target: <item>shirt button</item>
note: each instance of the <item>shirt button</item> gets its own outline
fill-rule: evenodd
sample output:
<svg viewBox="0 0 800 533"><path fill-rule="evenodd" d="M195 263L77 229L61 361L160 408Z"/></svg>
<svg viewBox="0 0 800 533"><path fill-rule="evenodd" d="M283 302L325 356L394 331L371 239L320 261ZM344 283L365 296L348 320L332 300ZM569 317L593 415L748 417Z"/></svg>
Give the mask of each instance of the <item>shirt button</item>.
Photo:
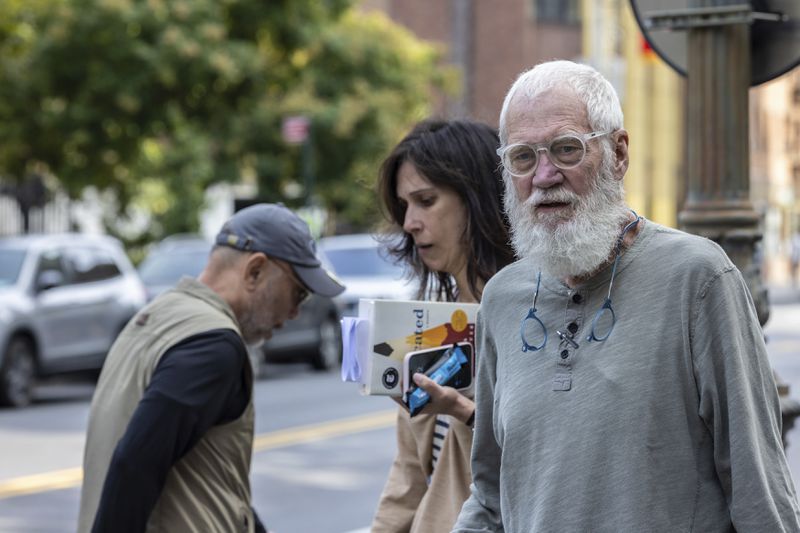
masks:
<svg viewBox="0 0 800 533"><path fill-rule="evenodd" d="M568 330L572 333L574 334L578 330L578 326L575 322L571 322L568 326Z"/></svg>
<svg viewBox="0 0 800 533"><path fill-rule="evenodd" d="M572 296L573 303L580 304L583 300L582 294L576 293Z"/></svg>
<svg viewBox="0 0 800 533"><path fill-rule="evenodd" d="M561 351L560 355L562 359L566 359L569 355L569 351L568 350L565 350Z"/></svg>

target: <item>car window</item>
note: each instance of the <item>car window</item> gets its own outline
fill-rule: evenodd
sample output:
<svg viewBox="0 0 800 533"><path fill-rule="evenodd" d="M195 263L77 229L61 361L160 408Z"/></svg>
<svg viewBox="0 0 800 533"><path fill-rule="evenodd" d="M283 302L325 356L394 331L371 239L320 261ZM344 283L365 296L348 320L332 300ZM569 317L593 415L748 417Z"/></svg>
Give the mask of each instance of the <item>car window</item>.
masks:
<svg viewBox="0 0 800 533"><path fill-rule="evenodd" d="M48 270L60 272L66 281L68 276L64 266L61 253L55 249L50 249L42 252L40 256L36 271L36 277L38 278L41 273Z"/></svg>
<svg viewBox="0 0 800 533"><path fill-rule="evenodd" d="M120 269L115 262L112 256L108 251L98 248L92 247L74 246L64 251L65 259L70 271L70 281L74 283L85 283L98 281L113 278L121 275Z"/></svg>
<svg viewBox="0 0 800 533"><path fill-rule="evenodd" d="M394 264L388 259L383 256L378 247L368 247L370 248L328 249L324 252L332 265L337 275L346 277L367 276L388 276L400 279L403 275L403 267Z"/></svg>
<svg viewBox="0 0 800 533"><path fill-rule="evenodd" d="M24 259L26 254L25 250L1 247L0 250L0 286L6 286L14 284L18 279Z"/></svg>
<svg viewBox="0 0 800 533"><path fill-rule="evenodd" d="M147 285L171 285L177 282L183 276L190 276L195 277L200 274L208 259L210 249L190 250L175 249L164 253L153 252L139 267L140 278Z"/></svg>

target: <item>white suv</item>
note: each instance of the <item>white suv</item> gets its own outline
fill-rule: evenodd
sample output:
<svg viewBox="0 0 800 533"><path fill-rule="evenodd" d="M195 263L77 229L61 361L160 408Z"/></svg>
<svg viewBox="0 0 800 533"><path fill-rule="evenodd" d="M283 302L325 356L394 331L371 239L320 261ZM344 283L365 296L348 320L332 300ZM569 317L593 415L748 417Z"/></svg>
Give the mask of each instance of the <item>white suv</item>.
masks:
<svg viewBox="0 0 800 533"><path fill-rule="evenodd" d="M30 402L34 377L77 371L99 371L111 345L125 324L145 302L145 290L119 241L110 237L79 234L55 234L0 238L0 405L23 406Z"/></svg>
<svg viewBox="0 0 800 533"><path fill-rule="evenodd" d="M414 283L406 278L403 266L395 263L387 255L381 244L370 234L352 234L327 237L320 239L319 246L332 266L337 277L345 284L346 290L333 300L339 304L342 316L357 316L359 299L385 299L408 300L413 299L416 293Z"/></svg>

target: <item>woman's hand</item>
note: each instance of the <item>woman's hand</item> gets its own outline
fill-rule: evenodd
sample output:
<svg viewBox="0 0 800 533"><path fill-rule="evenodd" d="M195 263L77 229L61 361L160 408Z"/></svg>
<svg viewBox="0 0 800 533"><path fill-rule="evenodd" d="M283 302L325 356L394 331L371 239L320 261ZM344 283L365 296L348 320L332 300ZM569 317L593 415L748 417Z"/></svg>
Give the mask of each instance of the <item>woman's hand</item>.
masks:
<svg viewBox="0 0 800 533"><path fill-rule="evenodd" d="M417 373L412 376L415 384L425 390L430 396L431 400L421 412L428 414L446 414L451 416L465 424L470 419L475 409L475 405L473 401L462 394L452 387L442 386L438 384L422 373Z"/></svg>

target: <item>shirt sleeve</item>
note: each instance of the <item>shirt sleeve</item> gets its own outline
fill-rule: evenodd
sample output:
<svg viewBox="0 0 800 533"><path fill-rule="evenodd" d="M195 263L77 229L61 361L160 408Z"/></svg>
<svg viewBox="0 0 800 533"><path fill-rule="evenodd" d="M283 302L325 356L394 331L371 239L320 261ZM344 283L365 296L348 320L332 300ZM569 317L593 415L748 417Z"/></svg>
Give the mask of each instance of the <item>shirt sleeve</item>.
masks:
<svg viewBox="0 0 800 533"><path fill-rule="evenodd" d="M504 532L500 507L500 488L499 479L502 450L497 441L493 428L497 354L485 316L485 304L482 304L478 314L477 341L478 349L475 400L476 406L471 457L472 475L471 495L464 504L452 533L473 533L490 531L500 533Z"/></svg>
<svg viewBox="0 0 800 533"><path fill-rule="evenodd" d="M410 417L404 408L399 408L398 412L396 432L398 449L376 511L371 529L371 533L400 533L409 531L417 509L427 490L427 482L424 470L419 455Z"/></svg>
<svg viewBox="0 0 800 533"><path fill-rule="evenodd" d="M691 325L691 347L699 397L699 414L713 438L715 469L728 502L731 521L736 531L800 531L800 517L795 490L782 447L780 404L761 329L749 291L739 271L731 266L717 275L695 299Z"/></svg>
<svg viewBox="0 0 800 533"><path fill-rule="evenodd" d="M92 532L144 532L151 512L157 501L171 467L193 447L212 426L228 422L241 416L249 400L244 374L248 354L241 340L233 330L221 329L207 332L188 338L169 349L161 358L125 432L116 447L109 466Z"/></svg>

